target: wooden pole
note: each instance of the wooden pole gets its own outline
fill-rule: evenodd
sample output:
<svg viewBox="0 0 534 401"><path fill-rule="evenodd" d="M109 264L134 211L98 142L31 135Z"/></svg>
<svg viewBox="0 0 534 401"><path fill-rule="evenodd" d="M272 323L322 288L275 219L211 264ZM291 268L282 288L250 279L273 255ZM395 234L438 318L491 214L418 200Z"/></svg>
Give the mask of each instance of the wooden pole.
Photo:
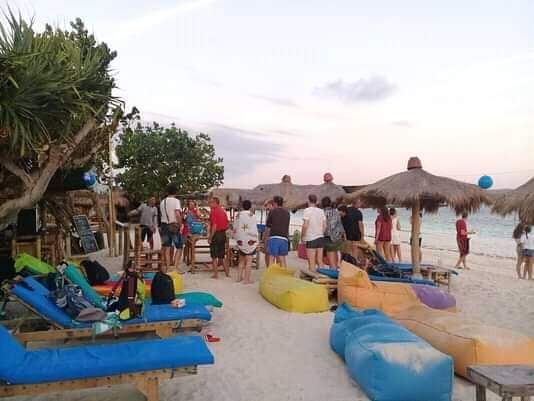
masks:
<svg viewBox="0 0 534 401"><path fill-rule="evenodd" d="M411 236L411 256L413 268L413 272L415 276L421 276L420 265L420 250L419 246L420 228L420 210L421 210L419 201L412 206L412 213Z"/></svg>
<svg viewBox="0 0 534 401"><path fill-rule="evenodd" d="M109 239L108 237L109 255L111 257L115 256L115 222L114 209L113 188L112 151L112 133L110 132L108 136L109 163L110 168L109 187Z"/></svg>

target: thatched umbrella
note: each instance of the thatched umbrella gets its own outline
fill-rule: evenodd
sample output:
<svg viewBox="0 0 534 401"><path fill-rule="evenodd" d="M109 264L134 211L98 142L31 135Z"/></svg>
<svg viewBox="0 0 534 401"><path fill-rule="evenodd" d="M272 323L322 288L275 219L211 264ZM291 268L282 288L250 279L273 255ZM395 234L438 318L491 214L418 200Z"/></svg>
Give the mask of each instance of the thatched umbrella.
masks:
<svg viewBox="0 0 534 401"><path fill-rule="evenodd" d="M478 210L483 203L488 203L486 195L478 186L454 180L449 178L432 175L423 169L419 158L413 156L408 162L407 171L390 176L367 186L347 196L350 199L362 199L367 206L378 207L389 205L396 205L412 209L411 246L411 256L415 274L420 274L419 247L418 240L420 233L420 214L422 210L433 213L441 206L449 206L459 213L463 211L470 212Z"/></svg>
<svg viewBox="0 0 534 401"><path fill-rule="evenodd" d="M343 198L346 194L342 187L334 184L331 174L327 173L325 176L325 182L320 185L298 185L291 183L291 179L287 174L282 178L282 182L274 184L265 184L259 185L252 189L213 189L210 195L219 197L224 206L237 208L243 200L247 199L251 201L255 207L261 207L275 196L282 196L286 207L293 209L301 208L305 206L307 201L308 195L315 194L319 200L326 196L330 197L334 202Z"/></svg>
<svg viewBox="0 0 534 401"><path fill-rule="evenodd" d="M514 190L513 190L503 194L495 200L492 210L494 212L504 216L516 211L518 212L520 221L525 224L534 225L534 177L527 182Z"/></svg>

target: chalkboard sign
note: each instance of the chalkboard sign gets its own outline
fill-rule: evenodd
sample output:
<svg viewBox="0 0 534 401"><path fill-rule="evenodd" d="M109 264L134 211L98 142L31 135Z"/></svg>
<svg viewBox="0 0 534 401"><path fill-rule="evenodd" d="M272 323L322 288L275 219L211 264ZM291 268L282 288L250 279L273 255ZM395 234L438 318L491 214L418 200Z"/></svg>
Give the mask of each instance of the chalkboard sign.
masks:
<svg viewBox="0 0 534 401"><path fill-rule="evenodd" d="M89 253L98 251L98 245L96 240L94 234L91 229L90 224L86 215L77 215L73 217L73 221L77 231L80 238L81 245L85 253Z"/></svg>

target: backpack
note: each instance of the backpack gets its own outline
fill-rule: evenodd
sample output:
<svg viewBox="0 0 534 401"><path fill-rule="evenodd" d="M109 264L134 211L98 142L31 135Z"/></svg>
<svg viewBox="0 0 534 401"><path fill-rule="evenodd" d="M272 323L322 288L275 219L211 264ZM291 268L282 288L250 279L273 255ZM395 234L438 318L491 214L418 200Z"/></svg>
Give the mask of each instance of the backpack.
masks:
<svg viewBox="0 0 534 401"><path fill-rule="evenodd" d="M143 281L138 278L137 274L133 273L125 273L112 289L112 294L108 297L107 304L108 312L118 311L121 320L128 320L142 315L145 287ZM121 291L118 298L113 296L115 289L121 284Z"/></svg>
<svg viewBox="0 0 534 401"><path fill-rule="evenodd" d="M55 304L66 312L72 319L76 319L78 316L84 309L93 308L92 304L84 298L80 287L70 284L68 284L50 293L50 296Z"/></svg>
<svg viewBox="0 0 534 401"><path fill-rule="evenodd" d="M103 284L110 279L110 274L98 261L85 260L80 263L85 270L88 282L91 286Z"/></svg>
<svg viewBox="0 0 534 401"><path fill-rule="evenodd" d="M161 304L170 304L175 298L175 293L174 284L172 278L168 275L161 272L157 272L154 277L152 281L151 288L151 294L152 304L156 305Z"/></svg>

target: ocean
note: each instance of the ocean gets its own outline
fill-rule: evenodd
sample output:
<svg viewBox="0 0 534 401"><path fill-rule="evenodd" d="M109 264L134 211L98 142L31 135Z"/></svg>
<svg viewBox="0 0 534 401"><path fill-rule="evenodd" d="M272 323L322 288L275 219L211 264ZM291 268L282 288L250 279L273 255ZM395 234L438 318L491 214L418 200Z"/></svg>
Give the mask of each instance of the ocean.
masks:
<svg viewBox="0 0 534 401"><path fill-rule="evenodd" d="M471 253L500 258L516 258L516 245L511 236L514 228L518 221L516 216L512 215L505 218L492 214L489 208L485 207L468 217L468 229L478 233L471 236L470 247ZM457 219L454 211L448 208L442 208L435 214L423 214L421 233L423 248L448 251L457 251L455 223ZM401 240L408 244L410 236L410 222L411 210L396 208L401 224ZM374 209L362 209L367 240L371 242L374 235L374 223L377 213ZM295 213L291 213L291 224L290 235L296 230L300 230L302 225L302 209ZM258 223L261 217L261 211L256 211ZM263 214L263 222L265 222L265 214Z"/></svg>

